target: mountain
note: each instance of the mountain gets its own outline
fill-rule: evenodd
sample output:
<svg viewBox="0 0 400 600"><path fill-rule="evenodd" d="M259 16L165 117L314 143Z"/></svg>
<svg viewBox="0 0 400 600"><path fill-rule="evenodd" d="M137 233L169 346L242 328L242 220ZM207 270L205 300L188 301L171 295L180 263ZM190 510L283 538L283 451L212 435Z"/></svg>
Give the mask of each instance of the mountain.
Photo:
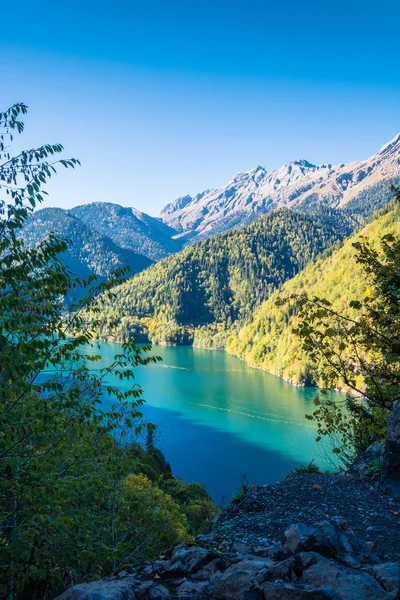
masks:
<svg viewBox="0 0 400 600"><path fill-rule="evenodd" d="M120 247L139 253L154 261L162 258L181 249L183 243L172 238L177 232L159 219L152 217L133 208L127 208L116 204L105 202L96 202L75 207L69 213L100 233L109 237Z"/></svg>
<svg viewBox="0 0 400 600"><path fill-rule="evenodd" d="M367 160L337 165L325 164L317 166L305 160L290 162L276 170L268 172L263 166L235 175L232 180L220 189L207 191L192 197L188 196L180 198L169 204L162 210L160 217L165 223L174 228L179 236L186 240L207 236L230 229L238 225L248 224L260 215L282 206L304 211L323 205L336 208L345 206L354 211L356 206L362 209L362 201L373 193L376 202L368 209L370 214L391 198L390 181L399 181L400 167L400 133L395 138L385 145L375 154ZM381 205L377 204L376 194L379 190Z"/></svg>
<svg viewBox="0 0 400 600"><path fill-rule="evenodd" d="M351 227L341 213L327 209L322 213L304 214L285 209L278 209L246 227L200 241L159 262L115 289L116 296L111 303L104 301L103 309L105 326L102 332L106 338L109 333L106 324L109 316L120 320L119 338L123 339L137 333L139 319L151 319L145 323L145 328L152 329L151 338L155 341L165 341L181 343L190 341L190 329L200 326L218 324L225 329L248 315L282 283L296 274L323 251L349 234Z"/></svg>
<svg viewBox="0 0 400 600"><path fill-rule="evenodd" d="M128 249L120 248L108 237L97 232L89 227L79 219L75 217L68 211L58 208L46 208L37 211L31 215L21 232L21 237L30 245L36 244L44 239L52 232L57 233L70 240L71 244L64 256L64 260L76 277L86 277L90 274L94 273L104 278L117 268L126 265L130 265L132 275L153 264L151 260Z"/></svg>
<svg viewBox="0 0 400 600"><path fill-rule="evenodd" d="M277 297L287 297L305 290L310 297L315 296L328 299L333 304L333 310L350 316L349 304L350 300L363 300L367 284L361 266L355 262L355 251L353 245L361 236L365 236L371 243L375 243L384 235L391 233L400 234L400 209L398 205L391 204L366 226L344 242L343 246L332 252L330 256L318 258L315 263L308 264L304 270L288 281L276 292L257 308L246 324L230 335L226 345L226 350L244 360L253 366L265 369L277 375L282 376L296 383L318 382L319 375L318 371L311 371L306 357L301 348L300 340L291 330L297 323L297 318L290 305L276 306Z"/></svg>

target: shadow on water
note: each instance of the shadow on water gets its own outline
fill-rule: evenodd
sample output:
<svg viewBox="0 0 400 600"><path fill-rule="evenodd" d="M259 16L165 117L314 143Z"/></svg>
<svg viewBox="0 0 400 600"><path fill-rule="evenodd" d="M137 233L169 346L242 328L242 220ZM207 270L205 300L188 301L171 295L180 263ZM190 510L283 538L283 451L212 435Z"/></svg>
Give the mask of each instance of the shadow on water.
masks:
<svg viewBox="0 0 400 600"><path fill-rule="evenodd" d="M163 362L138 368L135 373L137 383L143 387L145 404L141 409L146 419L158 426L160 445L175 474L186 482L197 481L207 488L216 502L220 503L222 497L231 498L239 488L242 474L246 474L250 482L259 485L279 480L290 470L313 459L322 466L315 442L315 426L305 419L305 414L312 412L315 390L296 388L278 378L262 371L252 369L238 359L225 353L185 347L155 347L152 353L162 355ZM116 352L120 351L120 345L100 343L87 351L99 353L102 359L95 365L99 368L107 366ZM127 390L132 382L122 381L111 375L103 382Z"/></svg>
<svg viewBox="0 0 400 600"><path fill-rule="evenodd" d="M287 457L283 452L269 450L258 445L243 441L237 434L221 431L186 418L176 411L145 405L141 409L147 420L159 425L158 445L172 466L174 475L186 482L196 481L205 486L218 505L231 499L239 489L242 474L246 474L251 484L261 485L277 481L291 470L297 467L301 463Z"/></svg>

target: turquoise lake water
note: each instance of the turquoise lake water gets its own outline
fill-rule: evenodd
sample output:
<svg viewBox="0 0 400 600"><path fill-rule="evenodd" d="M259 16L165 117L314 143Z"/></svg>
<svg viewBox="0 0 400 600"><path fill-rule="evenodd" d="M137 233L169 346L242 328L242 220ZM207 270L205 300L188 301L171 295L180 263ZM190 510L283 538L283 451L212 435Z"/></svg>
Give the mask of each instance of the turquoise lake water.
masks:
<svg viewBox="0 0 400 600"><path fill-rule="evenodd" d="M136 380L143 388L146 402L142 410L146 419L158 425L157 443L172 466L174 474L187 482L198 481L206 487L216 502L223 503L234 495L239 487L242 475L246 474L250 482L259 485L279 480L290 470L313 459L321 464L314 425L305 419L305 414L312 412L316 390L311 388L298 388L268 373L251 368L238 359L222 352L188 347L174 347L154 346L152 354L162 356L163 362L138 368L136 372ZM113 354L122 350L118 344L102 343L99 348L105 365Z"/></svg>

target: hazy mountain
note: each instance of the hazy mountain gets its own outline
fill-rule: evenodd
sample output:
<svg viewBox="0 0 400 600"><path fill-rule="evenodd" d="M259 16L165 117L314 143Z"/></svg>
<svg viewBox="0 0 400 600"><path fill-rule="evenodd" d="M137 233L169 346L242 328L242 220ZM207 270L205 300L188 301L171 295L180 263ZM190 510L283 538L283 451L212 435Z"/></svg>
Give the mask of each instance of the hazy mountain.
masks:
<svg viewBox="0 0 400 600"><path fill-rule="evenodd" d="M386 202L391 196L389 182L399 176L400 168L400 133L369 159L335 166L329 164L315 165L305 160L290 162L278 169L270 172L260 166L252 170L235 175L229 183L218 190L209 190L193 197L187 196L167 205L160 214L163 221L175 229L179 235L188 239L224 231L241 224L247 224L260 215L278 207L285 206L304 211L322 204L331 207L341 207L352 204L364 213L362 203L368 196L370 191L380 191L382 203ZM369 214L380 207L376 204L370 207Z"/></svg>
<svg viewBox="0 0 400 600"><path fill-rule="evenodd" d="M52 232L57 233L70 240L70 246L64 257L65 262L76 276L86 277L93 272L103 278L107 277L114 270L124 265L130 265L132 275L153 264L151 260L130 250L118 247L110 238L99 233L65 210L58 208L46 208L37 211L31 215L21 232L21 236L28 244L33 245L43 240Z"/></svg>
<svg viewBox="0 0 400 600"><path fill-rule="evenodd" d="M101 202L96 202L75 207L69 211L71 215L75 216L95 230L111 238L116 244L122 248L128 249L148 257L152 260L157 260L179 250L183 244L171 237L177 233L161 220L150 216L135 209L123 207L117 204Z"/></svg>

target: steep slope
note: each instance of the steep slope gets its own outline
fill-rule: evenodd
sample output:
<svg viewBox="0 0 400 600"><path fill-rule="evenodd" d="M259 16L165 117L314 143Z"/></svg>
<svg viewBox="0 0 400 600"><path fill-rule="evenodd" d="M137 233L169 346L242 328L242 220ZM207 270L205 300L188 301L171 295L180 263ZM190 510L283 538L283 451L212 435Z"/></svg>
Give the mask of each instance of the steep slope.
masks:
<svg viewBox="0 0 400 600"><path fill-rule="evenodd" d="M285 209L279 209L246 227L193 244L179 253L161 261L149 269L128 281L116 290L117 296L110 305L106 300L103 308L105 323L110 316L120 318L120 339L136 331L137 320L150 317L155 320L157 332L153 338L160 341L182 342L181 333L174 335L176 326L193 327L218 323L225 328L231 326L237 319L242 319L286 280L292 277L321 252L349 233L342 215L330 210L323 214L306 215ZM102 334L109 334L106 323Z"/></svg>
<svg viewBox="0 0 400 600"><path fill-rule="evenodd" d="M237 174L228 184L217 190L209 190L192 198L188 196L179 199L165 207L160 216L166 223L187 239L213 234L241 224L247 224L258 216L278 207L285 206L301 210L308 210L320 205L326 205L332 207L344 206L350 202L362 209L362 200L370 189L381 189L382 194L381 203L387 202L391 198L390 182L400 176L400 134L367 160L332 166L331 164L315 165L303 160L291 162L276 170L269 172L261 166L249 171ZM375 203L368 214L381 207Z"/></svg>
<svg viewBox="0 0 400 600"><path fill-rule="evenodd" d="M134 208L127 208L116 204L105 202L96 202L75 207L68 212L78 218L90 227L112 239L118 246L142 254L152 260L158 260L181 249L182 244L178 241L171 238L177 233L162 221L139 211Z"/></svg>
<svg viewBox="0 0 400 600"><path fill-rule="evenodd" d="M296 323L296 316L292 314L289 306L276 306L275 302L278 296L286 296L304 291L310 295L326 298L333 303L333 308L343 314L347 314L349 301L353 299L362 299L367 285L361 268L354 259L355 252L352 244L361 236L366 236L373 244L383 235L393 232L400 236L400 210L398 206L390 205L383 215L379 216L359 232L344 242L343 246L326 258L320 257L315 263L311 263L301 272L292 279L286 282L279 291L274 294L256 310L249 323L230 336L226 346L227 351L247 361L250 365L259 367L298 383L310 383L310 373L306 358L301 348L299 339L292 333L292 328ZM313 379L318 382L318 372L313 372Z"/></svg>
<svg viewBox="0 0 400 600"><path fill-rule="evenodd" d="M21 232L21 236L28 244L33 245L43 240L52 232L57 233L70 240L71 244L64 257L64 261L70 268L75 276L86 277L93 272L103 278L107 277L114 270L124 265L130 265L132 274L137 273L152 264L152 260L128 250L118 247L111 239L95 231L73 216L69 212L59 208L46 208L37 211L31 215Z"/></svg>

